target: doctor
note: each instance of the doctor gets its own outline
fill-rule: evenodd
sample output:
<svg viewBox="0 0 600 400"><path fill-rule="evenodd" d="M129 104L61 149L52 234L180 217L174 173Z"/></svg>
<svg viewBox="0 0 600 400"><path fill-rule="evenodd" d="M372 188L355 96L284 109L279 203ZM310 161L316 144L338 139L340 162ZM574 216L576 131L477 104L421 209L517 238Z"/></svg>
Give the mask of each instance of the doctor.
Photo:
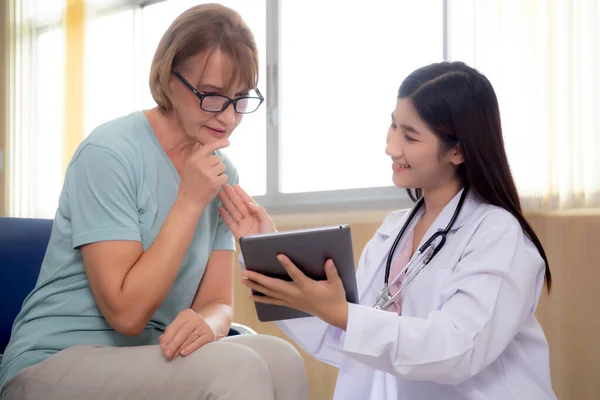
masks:
<svg viewBox="0 0 600 400"><path fill-rule="evenodd" d="M408 212L393 212L384 221L361 255L357 271L360 304L347 304L343 287L331 259L325 265L328 280L319 282L309 279L282 254L280 261L294 281L287 282L244 270L243 284L266 295L251 297L258 302L283 305L311 313L314 317L277 322L278 326L293 340L318 359L340 368L334 399L487 400L556 400L551 385L548 342L534 314L545 283L549 291L551 278L545 253L538 239L522 214L503 143L498 102L490 82L479 72L461 63L444 62L426 66L411 73L400 86L387 137L386 154L391 158L394 185L408 189L413 200L421 200ZM220 195L226 209L219 210L235 236L276 230L270 218L240 187L227 187ZM388 282L395 299L380 309L374 308L381 290ZM419 256L419 250L437 232L437 239ZM434 250L436 255L420 270Z"/></svg>

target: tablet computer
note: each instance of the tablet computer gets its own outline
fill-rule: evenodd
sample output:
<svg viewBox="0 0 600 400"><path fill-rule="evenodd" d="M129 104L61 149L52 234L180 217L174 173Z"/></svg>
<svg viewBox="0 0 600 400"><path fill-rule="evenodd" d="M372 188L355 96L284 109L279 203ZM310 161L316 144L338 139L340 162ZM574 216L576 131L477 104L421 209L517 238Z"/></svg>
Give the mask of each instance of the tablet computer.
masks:
<svg viewBox="0 0 600 400"><path fill-rule="evenodd" d="M277 259L277 254L285 254L305 275L315 280L327 280L324 268L327 259L332 258L345 289L348 302L358 303L356 276L350 229L349 225L337 225L324 227L243 236L239 239L240 247L243 256L246 269L258 272L262 274L284 280L292 281L284 268ZM283 306L255 303L258 319L263 322L306 317L311 315L306 313Z"/></svg>

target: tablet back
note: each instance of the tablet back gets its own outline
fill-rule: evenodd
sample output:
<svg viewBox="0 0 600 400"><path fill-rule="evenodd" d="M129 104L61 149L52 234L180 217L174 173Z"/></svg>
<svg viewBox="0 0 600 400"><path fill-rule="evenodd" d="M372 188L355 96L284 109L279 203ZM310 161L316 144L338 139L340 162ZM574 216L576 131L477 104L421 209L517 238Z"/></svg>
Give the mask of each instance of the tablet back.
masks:
<svg viewBox="0 0 600 400"><path fill-rule="evenodd" d="M286 254L304 274L315 280L326 280L326 275L324 269L325 262L330 258L334 261L346 292L347 302L358 303L356 276L350 229L349 225L338 225L325 227L243 236L239 241L246 268L276 278L291 281L286 271L276 258L278 254ZM255 303L258 319L263 322L306 317L310 315L303 312L282 306Z"/></svg>

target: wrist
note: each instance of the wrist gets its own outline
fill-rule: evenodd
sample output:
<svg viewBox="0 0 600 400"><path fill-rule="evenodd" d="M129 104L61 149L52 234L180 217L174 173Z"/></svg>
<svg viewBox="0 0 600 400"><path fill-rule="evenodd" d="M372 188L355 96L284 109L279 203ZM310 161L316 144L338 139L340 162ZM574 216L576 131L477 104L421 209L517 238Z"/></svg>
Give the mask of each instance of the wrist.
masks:
<svg viewBox="0 0 600 400"><path fill-rule="evenodd" d="M349 305L347 301L345 301L333 309L334 310L331 315L326 322L330 325L338 328L345 332L347 328Z"/></svg>
<svg viewBox="0 0 600 400"><path fill-rule="evenodd" d="M231 323L231 319L214 310L209 311L205 309L205 313L202 313L195 311L203 320L212 333L213 337L211 341L215 341L223 338L228 335Z"/></svg>
<svg viewBox="0 0 600 400"><path fill-rule="evenodd" d="M199 218L202 213L208 204L201 202L195 201L182 194L178 194L178 195L175 201L174 206L182 210L187 214L195 218Z"/></svg>
<svg viewBox="0 0 600 400"><path fill-rule="evenodd" d="M192 310L193 311L203 320L205 324L208 329L206 329L212 333L212 337L210 341L211 342L217 340L217 333L216 326L214 326L214 321L211 321L202 314L196 311Z"/></svg>

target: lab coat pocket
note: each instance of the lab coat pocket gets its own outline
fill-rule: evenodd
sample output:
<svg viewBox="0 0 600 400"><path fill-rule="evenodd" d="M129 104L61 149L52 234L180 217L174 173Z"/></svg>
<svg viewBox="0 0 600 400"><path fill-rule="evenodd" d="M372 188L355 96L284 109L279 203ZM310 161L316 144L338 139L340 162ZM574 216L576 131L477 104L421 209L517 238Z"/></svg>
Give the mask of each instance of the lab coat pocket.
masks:
<svg viewBox="0 0 600 400"><path fill-rule="evenodd" d="M425 266L418 274L406 287L403 302L402 315L423 318L427 318L430 312L441 309L442 303L442 294L444 285L451 272L449 269L436 268L435 266Z"/></svg>

